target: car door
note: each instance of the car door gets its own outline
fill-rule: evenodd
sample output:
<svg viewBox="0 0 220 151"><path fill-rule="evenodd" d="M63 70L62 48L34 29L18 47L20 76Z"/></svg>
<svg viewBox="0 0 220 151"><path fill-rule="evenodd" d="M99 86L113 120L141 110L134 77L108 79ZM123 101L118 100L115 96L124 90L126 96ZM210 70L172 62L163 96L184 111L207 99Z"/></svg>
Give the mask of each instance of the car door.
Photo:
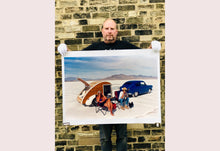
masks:
<svg viewBox="0 0 220 151"><path fill-rule="evenodd" d="M135 83L135 87L134 92L138 92L138 94L141 94L141 85L139 81Z"/></svg>
<svg viewBox="0 0 220 151"><path fill-rule="evenodd" d="M148 93L146 92L148 91L147 88L146 83L143 81L141 81L140 84L140 94Z"/></svg>

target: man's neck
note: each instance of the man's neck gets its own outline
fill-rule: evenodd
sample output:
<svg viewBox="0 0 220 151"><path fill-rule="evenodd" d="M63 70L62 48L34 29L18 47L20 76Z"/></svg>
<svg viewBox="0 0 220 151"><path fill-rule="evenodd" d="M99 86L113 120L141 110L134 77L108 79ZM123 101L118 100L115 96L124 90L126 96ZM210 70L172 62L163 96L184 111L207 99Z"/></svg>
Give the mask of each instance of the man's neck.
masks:
<svg viewBox="0 0 220 151"><path fill-rule="evenodd" d="M105 44L113 44L117 41L116 40L111 42L107 41L104 41Z"/></svg>

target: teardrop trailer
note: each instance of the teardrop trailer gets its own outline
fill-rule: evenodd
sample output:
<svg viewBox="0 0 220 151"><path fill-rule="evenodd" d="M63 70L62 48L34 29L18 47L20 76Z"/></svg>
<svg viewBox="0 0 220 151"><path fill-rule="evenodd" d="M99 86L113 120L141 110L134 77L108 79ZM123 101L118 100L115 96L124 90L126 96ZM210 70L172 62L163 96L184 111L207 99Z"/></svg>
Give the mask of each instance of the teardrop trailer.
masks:
<svg viewBox="0 0 220 151"><path fill-rule="evenodd" d="M117 107L118 103L119 102L115 102L115 98L110 96L112 96L112 94L111 83L106 81L96 81L89 83L88 83L80 78L77 79L86 85L85 86L85 87L80 93L77 97L77 101L82 104L85 105L86 105L86 102L91 98L92 98L92 103L88 106L93 106L97 107L95 109L96 113L100 111L105 115L108 110L110 110L113 116L112 110L116 111L115 110L118 106ZM100 106L99 102L97 102L96 98L98 93L100 93L108 97L104 97L106 98L105 102L110 101L112 105L112 108L110 109L106 106ZM91 97L93 96L95 96L95 98Z"/></svg>
<svg viewBox="0 0 220 151"><path fill-rule="evenodd" d="M87 82L80 78L78 78L78 80L85 84L85 87L80 93L77 97L77 101L82 104L85 105L89 98L95 95L100 91L106 96L107 96L107 95L112 93L111 84L110 82L104 81L96 81L89 83L87 83Z"/></svg>

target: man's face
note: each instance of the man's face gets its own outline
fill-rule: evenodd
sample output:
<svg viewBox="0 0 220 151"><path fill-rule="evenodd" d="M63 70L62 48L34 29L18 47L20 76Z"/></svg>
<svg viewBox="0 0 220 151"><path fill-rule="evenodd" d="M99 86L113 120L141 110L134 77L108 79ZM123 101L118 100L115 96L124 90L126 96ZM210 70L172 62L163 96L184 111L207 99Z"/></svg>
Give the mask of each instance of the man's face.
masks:
<svg viewBox="0 0 220 151"><path fill-rule="evenodd" d="M116 27L116 23L112 20L108 20L104 22L102 30L102 34L104 39L104 42L108 44L109 43L114 43L116 40L118 32Z"/></svg>

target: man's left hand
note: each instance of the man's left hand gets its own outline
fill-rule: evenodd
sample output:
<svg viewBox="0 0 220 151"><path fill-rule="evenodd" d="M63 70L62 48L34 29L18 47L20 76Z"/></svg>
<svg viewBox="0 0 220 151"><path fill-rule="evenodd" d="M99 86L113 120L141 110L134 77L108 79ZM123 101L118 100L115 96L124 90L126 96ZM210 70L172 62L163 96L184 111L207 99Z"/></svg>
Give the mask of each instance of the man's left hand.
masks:
<svg viewBox="0 0 220 151"><path fill-rule="evenodd" d="M152 40L150 47L149 45L148 49L151 49L155 51L155 52L159 52L161 49L161 43L158 41L154 40L153 42Z"/></svg>

